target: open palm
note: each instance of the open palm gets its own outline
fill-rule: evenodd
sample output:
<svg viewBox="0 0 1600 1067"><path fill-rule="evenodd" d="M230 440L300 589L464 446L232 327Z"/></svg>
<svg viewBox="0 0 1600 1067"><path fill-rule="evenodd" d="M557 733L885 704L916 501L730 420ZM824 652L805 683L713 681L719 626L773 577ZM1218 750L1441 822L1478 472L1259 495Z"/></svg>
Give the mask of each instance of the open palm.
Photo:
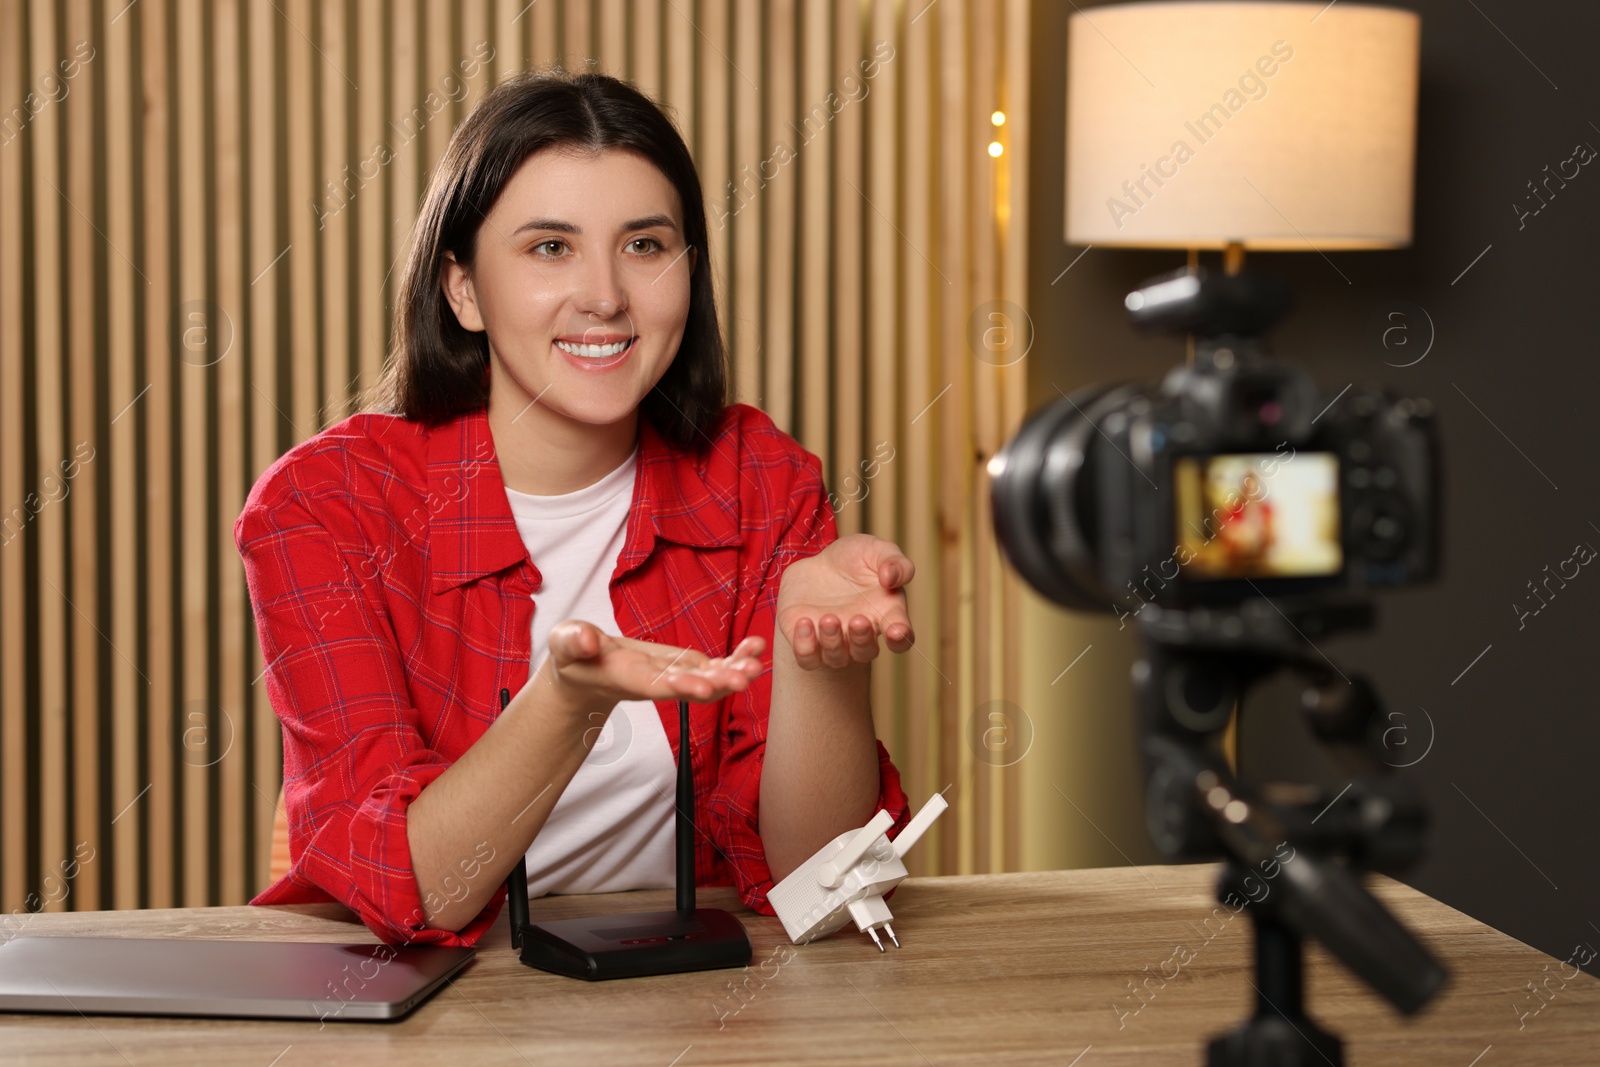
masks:
<svg viewBox="0 0 1600 1067"><path fill-rule="evenodd" d="M835 541L816 555L792 562L782 573L775 626L789 643L800 666L809 670L824 666L837 668L872 661L879 653L879 637L887 639L890 651L901 652L911 649L914 639L903 588L914 576L914 565L894 543L866 534L850 534Z"/></svg>
<svg viewBox="0 0 1600 1067"><path fill-rule="evenodd" d="M608 634L593 624L582 620L566 620L553 627L548 642L548 654L539 669L548 681L578 695L581 700L611 702L647 699L713 701L743 689L764 670L758 657L766 644L761 637L747 637L726 657L714 658L695 650Z"/></svg>

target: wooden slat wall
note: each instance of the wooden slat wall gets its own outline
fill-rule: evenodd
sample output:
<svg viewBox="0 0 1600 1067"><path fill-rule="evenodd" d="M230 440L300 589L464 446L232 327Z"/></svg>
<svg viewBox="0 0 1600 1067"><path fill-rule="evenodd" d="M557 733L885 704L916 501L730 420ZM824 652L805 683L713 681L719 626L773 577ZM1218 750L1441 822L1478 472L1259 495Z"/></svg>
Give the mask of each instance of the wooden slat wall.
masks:
<svg viewBox="0 0 1600 1067"><path fill-rule="evenodd" d="M971 351L971 316L990 300L1024 304L1027 0L598 0L570 2L403 0L0 0L0 911L238 904L263 887L282 754L231 526L255 477L287 448L347 416L386 358L391 303L425 179L455 124L495 81L532 64L588 67L629 78L672 109L700 167L710 213L712 255L738 399L759 405L823 459L842 533L868 531L901 543L920 568L910 596L919 646L875 671L874 713L916 803L943 789L955 809L913 857L916 871L990 871L1018 866L1017 773L975 744L974 710L1020 693L1016 582L995 553L981 469L1022 418L1024 374ZM393 153L386 167L362 167L382 141ZM795 158L772 161L781 141Z"/></svg>

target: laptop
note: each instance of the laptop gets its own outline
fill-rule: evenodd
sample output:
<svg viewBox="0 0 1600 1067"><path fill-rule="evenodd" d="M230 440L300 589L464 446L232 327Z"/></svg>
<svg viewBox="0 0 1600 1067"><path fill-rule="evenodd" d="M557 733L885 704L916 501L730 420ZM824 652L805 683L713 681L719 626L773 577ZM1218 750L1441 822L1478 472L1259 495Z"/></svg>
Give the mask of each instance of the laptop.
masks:
<svg viewBox="0 0 1600 1067"><path fill-rule="evenodd" d="M288 942L45 936L16 938L0 945L0 1011L39 1013L92 1013L306 1019L329 1021L400 1019L467 965L476 953L471 947Z"/></svg>

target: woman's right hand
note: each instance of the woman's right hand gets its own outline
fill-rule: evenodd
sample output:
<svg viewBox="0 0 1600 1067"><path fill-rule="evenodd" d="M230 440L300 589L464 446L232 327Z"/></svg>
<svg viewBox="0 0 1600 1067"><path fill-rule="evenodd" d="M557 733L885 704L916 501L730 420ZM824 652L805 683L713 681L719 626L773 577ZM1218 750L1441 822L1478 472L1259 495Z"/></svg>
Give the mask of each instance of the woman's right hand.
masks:
<svg viewBox="0 0 1600 1067"><path fill-rule="evenodd" d="M607 634L591 622L567 619L553 627L537 676L568 696L574 705L589 708L599 705L608 709L620 701L637 699L713 701L742 690L765 670L758 657L766 645L761 637L747 637L727 657L713 658L694 650Z"/></svg>
<svg viewBox="0 0 1600 1067"><path fill-rule="evenodd" d="M728 656L714 659L698 651L619 637L583 620L564 620L552 628L543 657L523 690L479 739L420 794L408 810L405 832L427 923L437 929L459 932L482 909L510 868L520 861L602 734L609 717L621 701L638 699L712 701L745 689L764 669L759 657L767 645L761 637L747 637ZM459 851L472 840L494 850L490 861L473 851L490 874L461 879L470 864ZM606 763L616 759L624 749L605 752Z"/></svg>

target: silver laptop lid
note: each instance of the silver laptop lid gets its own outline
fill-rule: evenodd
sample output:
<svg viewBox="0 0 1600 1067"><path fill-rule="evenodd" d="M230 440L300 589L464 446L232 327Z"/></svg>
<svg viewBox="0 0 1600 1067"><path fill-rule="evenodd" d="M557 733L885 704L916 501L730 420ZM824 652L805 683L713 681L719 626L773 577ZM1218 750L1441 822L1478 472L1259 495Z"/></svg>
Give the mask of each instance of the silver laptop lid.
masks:
<svg viewBox="0 0 1600 1067"><path fill-rule="evenodd" d="M419 946L392 948L386 945L297 942L142 939L105 937L18 937L0 946L0 1011L181 1015L338 1020L391 1019L405 1015L469 962L476 952L468 947Z"/></svg>

